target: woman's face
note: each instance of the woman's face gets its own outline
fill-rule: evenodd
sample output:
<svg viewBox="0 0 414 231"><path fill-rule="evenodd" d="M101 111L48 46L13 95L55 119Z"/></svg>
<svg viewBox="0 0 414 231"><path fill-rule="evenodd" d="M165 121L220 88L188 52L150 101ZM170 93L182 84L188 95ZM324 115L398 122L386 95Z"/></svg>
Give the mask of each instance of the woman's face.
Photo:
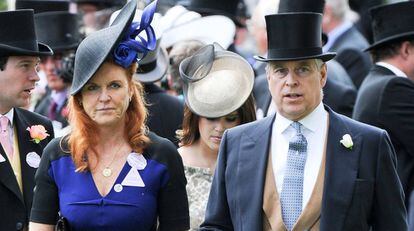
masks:
<svg viewBox="0 0 414 231"><path fill-rule="evenodd" d="M210 118L200 117L198 124L199 125L200 141L202 144L217 152L218 152L222 136L225 130L236 126L240 124L240 118L236 110L228 115L218 118Z"/></svg>
<svg viewBox="0 0 414 231"><path fill-rule="evenodd" d="M123 124L125 117L125 113L129 105L130 99L132 97L125 69L115 64L109 62L105 62L81 90L82 101L83 107L87 115L100 126L111 126Z"/></svg>

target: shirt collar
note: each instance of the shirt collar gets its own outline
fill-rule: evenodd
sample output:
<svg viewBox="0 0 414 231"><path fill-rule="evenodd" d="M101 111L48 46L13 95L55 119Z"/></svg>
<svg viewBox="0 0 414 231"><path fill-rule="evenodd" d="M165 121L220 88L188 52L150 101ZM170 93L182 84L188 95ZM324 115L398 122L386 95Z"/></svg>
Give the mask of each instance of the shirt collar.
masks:
<svg viewBox="0 0 414 231"><path fill-rule="evenodd" d="M51 93L51 99L57 104L59 108L63 105L67 97L67 89L66 89L62 91L56 91L54 89Z"/></svg>
<svg viewBox="0 0 414 231"><path fill-rule="evenodd" d="M376 65L381 66L388 69L394 73L396 75L402 77L406 77L407 79L407 75L405 73L395 66L391 64L384 62L377 62Z"/></svg>
<svg viewBox="0 0 414 231"><path fill-rule="evenodd" d="M317 131L320 127L316 121L319 121L327 115L322 102L320 102L320 104L309 114L302 119L297 122L301 123L306 129L308 129L312 132L313 132ZM276 112L276 117L274 123L274 131L280 134L284 132L290 125L293 121L286 118L280 114Z"/></svg>
<svg viewBox="0 0 414 231"><path fill-rule="evenodd" d="M6 116L8 118L12 129L13 127L13 122L14 114L14 110L13 108L5 114L3 115Z"/></svg>
<svg viewBox="0 0 414 231"><path fill-rule="evenodd" d="M325 52L329 50L337 39L346 31L350 28L352 27L352 23L348 21L344 21L344 22L328 33L328 41L323 48L323 49Z"/></svg>

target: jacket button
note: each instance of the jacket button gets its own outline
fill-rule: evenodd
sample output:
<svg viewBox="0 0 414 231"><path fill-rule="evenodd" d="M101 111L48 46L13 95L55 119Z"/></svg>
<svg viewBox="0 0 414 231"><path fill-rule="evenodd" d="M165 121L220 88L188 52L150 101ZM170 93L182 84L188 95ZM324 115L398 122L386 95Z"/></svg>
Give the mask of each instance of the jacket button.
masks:
<svg viewBox="0 0 414 231"><path fill-rule="evenodd" d="M16 225L16 230L22 230L23 228L23 223L21 222L17 222Z"/></svg>

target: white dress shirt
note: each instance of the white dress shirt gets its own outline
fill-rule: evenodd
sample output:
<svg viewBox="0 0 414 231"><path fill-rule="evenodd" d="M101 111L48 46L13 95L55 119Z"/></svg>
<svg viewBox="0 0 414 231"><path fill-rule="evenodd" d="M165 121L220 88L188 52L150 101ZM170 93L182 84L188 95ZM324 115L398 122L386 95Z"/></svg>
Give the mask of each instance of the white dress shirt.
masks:
<svg viewBox="0 0 414 231"><path fill-rule="evenodd" d="M328 114L321 102L315 109L314 111L299 121L297 121L303 125L302 133L305 137L308 143L307 150L307 158L304 171L304 181L303 190L302 209L304 209L309 200L316 182L321 164L325 148ZM289 125L294 121L289 120L278 113L273 124L271 142L272 165L278 193L281 194L287 162L287 157L289 146L289 142L296 132L294 128Z"/></svg>
<svg viewBox="0 0 414 231"><path fill-rule="evenodd" d="M395 74L396 75L402 77L406 77L407 79L407 75L405 73L395 66L391 64L384 62L376 62L375 64L379 66L381 66L389 70Z"/></svg>

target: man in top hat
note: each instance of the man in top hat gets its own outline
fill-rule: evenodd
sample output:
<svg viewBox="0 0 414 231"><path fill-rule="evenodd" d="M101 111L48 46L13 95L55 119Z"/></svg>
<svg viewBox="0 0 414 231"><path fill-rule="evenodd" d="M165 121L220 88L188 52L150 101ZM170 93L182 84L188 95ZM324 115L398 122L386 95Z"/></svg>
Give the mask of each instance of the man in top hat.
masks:
<svg viewBox="0 0 414 231"><path fill-rule="evenodd" d="M351 79L342 66L334 60L330 60L327 64L327 78L326 83L323 89L324 95L323 102L336 112L347 116L351 117L357 93L355 88ZM256 100L257 112L256 114L259 119L272 114L275 113L276 109L275 105L272 101L272 97L268 89L267 73L263 73L263 74L256 76L253 92ZM279 7L278 11L279 13L292 12L310 12L323 13L324 4L324 0L317 1L291 0L281 1L277 1ZM266 33L264 14L260 18L263 22L264 31L260 33ZM265 70L266 64L267 63L258 61L256 62L261 64ZM326 36L322 38L323 43L326 43ZM266 40L266 51L267 53L267 38ZM257 22L260 19L256 18ZM264 35L265 38L268 35Z"/></svg>
<svg viewBox="0 0 414 231"><path fill-rule="evenodd" d="M39 78L37 74L39 61L39 56L53 55L52 50L46 45L37 41L33 19L33 10L19 10L17 11L6 11L0 12L0 129L0 212L0 230L22 230L26 228L32 203L34 184L34 175L38 167L43 149L54 136L52 125L50 121L44 117L20 108L29 105L31 92Z"/></svg>
<svg viewBox="0 0 414 231"><path fill-rule="evenodd" d="M412 22L414 19L414 2L401 2L395 4L385 5L374 8L371 11L374 40L373 44L367 49L370 53L375 64L364 81L358 93L357 99L353 114L354 119L385 129L389 133L397 155L398 169L399 176L406 196L407 206L410 193L414 188L414 143L412 137L414 133L414 82L414 26Z"/></svg>
<svg viewBox="0 0 414 231"><path fill-rule="evenodd" d="M333 111L322 103L322 89L326 82L326 62L334 57L335 53L322 53L321 28L322 15L318 13L301 12L276 14L266 16L266 21L268 36L268 57L257 56L256 58L267 63L267 78L272 98L276 105L277 114L258 121L227 130L222 139L204 223L200 226L202 230L361 230L407 230L406 213L403 202L404 196L396 171L394 151L386 131L354 121Z"/></svg>
<svg viewBox="0 0 414 231"><path fill-rule="evenodd" d="M35 14L35 26L38 37L38 41L49 44L54 51L54 55L41 58L40 68L45 73L47 81L47 93L37 104L34 111L49 118L53 121L54 129L57 136L59 136L59 132L68 125L67 116L68 118L68 112L66 108L69 93L68 93L72 80L75 51L82 37L79 31L80 28L78 15L67 12L46 12L44 13Z"/></svg>

